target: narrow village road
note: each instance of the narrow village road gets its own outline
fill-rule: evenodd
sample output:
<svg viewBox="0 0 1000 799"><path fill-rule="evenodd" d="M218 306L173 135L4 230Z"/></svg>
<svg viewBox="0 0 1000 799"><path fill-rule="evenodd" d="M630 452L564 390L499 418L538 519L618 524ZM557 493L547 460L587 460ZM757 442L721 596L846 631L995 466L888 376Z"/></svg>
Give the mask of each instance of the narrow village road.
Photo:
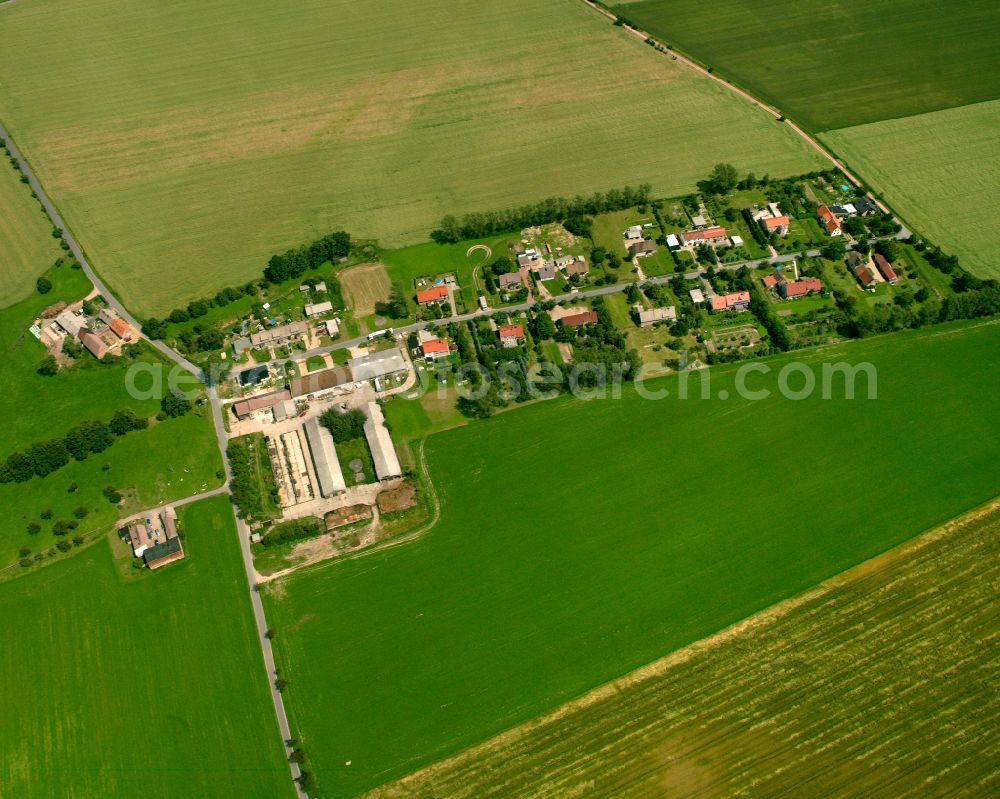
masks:
<svg viewBox="0 0 1000 799"><path fill-rule="evenodd" d="M42 187L30 165L18 148L4 126L0 123L0 134L10 155L14 157L52 222L59 230L90 281L119 315L135 328L139 335L167 358L204 381L202 370L161 341L149 339L141 330L141 325L95 273L82 249L56 208ZM291 736L282 697L275 685L276 676L271 643L265 634L268 628L261 600L255 584L253 564L249 540L249 531L233 505L233 512L246 574L248 589L276 718L278 723L286 758L290 757L291 749L287 742ZM217 444L222 456L225 473L225 484L217 489L188 497L170 504L182 505L208 497L230 492L229 485L232 475L226 452L227 440L219 398L214 388L206 387L212 411ZM301 773L298 764L289 762L294 788L299 799L308 799L297 783Z"/></svg>
<svg viewBox="0 0 1000 799"><path fill-rule="evenodd" d="M530 311L536 303L529 301L522 303L475 311L434 320L420 321L411 324L391 327L394 334L407 335L424 329L430 325L442 325L491 317L495 315ZM599 287L551 297L551 302L562 303L580 301L627 291L631 285L664 284L677 278L676 273ZM311 357L365 344L370 340L366 334L297 353L289 358L272 359L266 363L271 369L278 369L289 360L302 364ZM795 253L785 254L770 258L716 265L716 271L737 271L745 267L752 269L764 265L777 265L791 262L806 257L818 257L822 250L817 248ZM897 219L902 229L893 237L900 240L908 238L912 233ZM686 280L698 279L706 270L700 269L683 274ZM855 244L849 244L848 249L854 249Z"/></svg>

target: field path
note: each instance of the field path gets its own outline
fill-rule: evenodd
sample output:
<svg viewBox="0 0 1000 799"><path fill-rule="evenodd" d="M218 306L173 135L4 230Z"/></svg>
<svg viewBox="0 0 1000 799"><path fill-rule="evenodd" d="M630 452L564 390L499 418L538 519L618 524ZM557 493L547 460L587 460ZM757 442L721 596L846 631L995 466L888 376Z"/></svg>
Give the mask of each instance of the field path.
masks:
<svg viewBox="0 0 1000 799"><path fill-rule="evenodd" d="M864 191L864 185L847 167L842 161L837 158L818 141L777 109L765 103L745 90L711 72L694 61L673 49L667 51L672 59L723 86L786 124L815 150L844 174L855 186ZM643 41L651 40L665 47L657 38L646 32L626 24L622 28ZM593 0L583 0L591 7L609 19L616 20L617 16L611 11ZM869 192L865 193L884 213L890 213L889 209L876 197Z"/></svg>

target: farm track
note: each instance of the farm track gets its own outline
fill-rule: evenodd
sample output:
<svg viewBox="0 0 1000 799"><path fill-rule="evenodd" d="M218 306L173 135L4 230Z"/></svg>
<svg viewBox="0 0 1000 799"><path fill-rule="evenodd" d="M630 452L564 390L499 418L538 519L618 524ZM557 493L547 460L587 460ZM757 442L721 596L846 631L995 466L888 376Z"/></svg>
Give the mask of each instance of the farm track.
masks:
<svg viewBox="0 0 1000 799"><path fill-rule="evenodd" d="M409 796L658 796L666 792L684 797L740 796L897 796L983 794L1000 784L998 711L987 695L1000 676L1000 614L994 600L1000 581L1000 501L994 501L737 625L596 690L547 715L369 794L376 797Z"/></svg>

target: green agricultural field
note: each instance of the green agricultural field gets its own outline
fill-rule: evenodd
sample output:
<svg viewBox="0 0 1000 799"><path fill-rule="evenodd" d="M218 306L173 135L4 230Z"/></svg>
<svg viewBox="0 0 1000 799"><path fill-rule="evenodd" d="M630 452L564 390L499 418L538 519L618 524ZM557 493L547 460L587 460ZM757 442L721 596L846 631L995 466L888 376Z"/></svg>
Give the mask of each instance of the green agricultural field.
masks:
<svg viewBox="0 0 1000 799"><path fill-rule="evenodd" d="M1000 6L992 0L955 0L946 4L924 0L871 0L862 4L851 0L804 0L780 7L729 0L707 3L696 0L641 0L613 5L614 10L662 40L686 52L814 131L843 127L1000 98L1000 54L995 45L1000 32Z"/></svg>
<svg viewBox="0 0 1000 799"><path fill-rule="evenodd" d="M0 292L0 309L23 299L34 290L36 279L45 272L62 253L51 233L51 226L40 205L31 195L30 187L20 182L20 173L6 161L6 150L0 150L0 155L4 160L0 165L0 227L0 282L3 288Z"/></svg>
<svg viewBox="0 0 1000 799"><path fill-rule="evenodd" d="M0 114L100 271L139 314L168 311L178 303L257 276L271 254L339 228L393 247L424 240L443 215L515 205L557 194L570 195L649 181L660 196L687 193L720 160L760 174L793 175L817 166L819 155L767 115L639 42L578 0L520 0L486 3L469 0L385 0L378 9L377 36L370 15L353 0L297 0L292 6L257 0L189 0L153 7L138 0L35 0L0 8Z"/></svg>
<svg viewBox="0 0 1000 799"><path fill-rule="evenodd" d="M1000 626L994 602L1000 571L1000 502L989 507L949 523L749 620L735 629L667 657L467 752L376 792L378 798L428 796L468 799L556 796L658 797L663 796L879 796L906 797L996 794L1000 711L990 684L997 667L994 641Z"/></svg>
<svg viewBox="0 0 1000 799"><path fill-rule="evenodd" d="M1000 105L997 101L829 132L822 139L850 164L919 233L924 234L948 252L959 256L963 266L983 278L1000 277L1000 261L990 222L1000 211Z"/></svg>
<svg viewBox="0 0 1000 799"><path fill-rule="evenodd" d="M818 583L1000 493L997 378L1000 323L938 327L794 354L794 358L818 371L820 362L872 362L878 369L878 399L785 400L775 394L775 371L793 356L770 359L771 375L753 375L750 386L771 388L772 397L755 402L734 398L735 365L690 376L691 399L679 400L677 376L650 385L675 391L662 402L641 399L628 389L619 401L563 399L539 403L427 439L427 462L443 513L437 526L418 541L348 561L332 562L293 576L265 594L283 673L288 677L287 706L326 794L353 795L463 749ZM712 400L695 399L705 373L711 377ZM421 422L388 413L413 431Z"/></svg>
<svg viewBox="0 0 1000 799"><path fill-rule="evenodd" d="M156 572L124 579L105 540L70 560L50 566L26 578L0 586L0 617L14 621L0 632L0 701L5 710L0 716L0 783L6 796L26 797L71 796L84 799L135 795L153 799L183 796L228 797L294 796L268 691L229 502L222 496L183 508L179 514L187 557Z"/></svg>

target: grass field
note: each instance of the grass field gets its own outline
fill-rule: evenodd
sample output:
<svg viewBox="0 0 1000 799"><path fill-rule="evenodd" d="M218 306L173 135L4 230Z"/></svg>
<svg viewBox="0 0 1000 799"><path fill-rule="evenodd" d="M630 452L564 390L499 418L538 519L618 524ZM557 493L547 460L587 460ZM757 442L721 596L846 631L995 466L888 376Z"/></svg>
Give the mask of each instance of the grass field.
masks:
<svg viewBox="0 0 1000 799"><path fill-rule="evenodd" d="M71 796L84 799L113 796L174 797L181 795L223 797L294 796L265 679L228 499L223 496L183 508L180 515L187 558L141 578L124 582L105 541L76 557L0 588L0 617L17 621L0 631L0 700L5 710L0 716L0 780L5 795L23 797Z"/></svg>
<svg viewBox="0 0 1000 799"><path fill-rule="evenodd" d="M62 253L51 233L51 227L37 200L32 197L30 187L20 182L20 173L6 161L7 151L0 151L0 208L4 209L0 217L0 281L4 287L0 294L0 308L6 307L23 299L33 291L36 279L45 272Z"/></svg>
<svg viewBox="0 0 1000 799"><path fill-rule="evenodd" d="M357 318L368 315L374 312L376 302L388 300L391 289L391 282L386 272L384 265L379 263L357 265L348 269L339 275L346 300Z"/></svg>
<svg viewBox="0 0 1000 799"><path fill-rule="evenodd" d="M840 155L916 229L949 252L959 256L964 267L981 277L1000 277L1000 261L989 223L1000 211L1000 105L997 101L830 132L821 138Z"/></svg>
<svg viewBox="0 0 1000 799"><path fill-rule="evenodd" d="M736 400L733 366L710 371L713 397L725 388L731 398L700 401L696 384L689 400L645 401L627 390L620 401L557 400L540 403L428 439L428 467L441 501L442 519L429 534L404 546L296 574L265 595L282 668L289 681L286 704L327 794L351 795L398 777L502 731L792 595L1000 493L996 357L1000 324L985 323L897 334L795 355L802 363L871 361L877 368L879 400ZM752 385L776 387L774 371ZM401 421L412 430L422 421L418 413ZM676 390L677 377L656 384ZM789 357L765 361L777 368Z"/></svg>
<svg viewBox="0 0 1000 799"><path fill-rule="evenodd" d="M677 796L831 796L900 797L995 795L1000 784L1000 709L991 690L1000 664L994 644L1000 625L993 600L1000 575L1000 511L995 501L992 510L954 521L721 634L643 668L541 718L379 792L375 796L491 797L588 796L642 797Z"/></svg>
<svg viewBox="0 0 1000 799"><path fill-rule="evenodd" d="M222 482L216 475L222 466L209 418L190 414L120 438L108 449L81 462L72 461L65 467L43 478L35 478L24 483L0 484L0 506L5 510L0 516L0 579L20 575L21 567L15 565L8 572L3 569L18 560L20 547L28 547L33 553L48 552L61 539L52 532L54 521L74 519L75 508L86 507L89 512L69 536L97 534L111 528L121 516L157 506L165 501L185 497L217 486ZM120 508L111 504L101 492L109 484L125 495L126 503ZM37 534L28 533L29 522L37 522L43 529ZM52 510L52 519L41 518L44 510ZM68 488L75 482L80 487L72 494Z"/></svg>
<svg viewBox="0 0 1000 799"><path fill-rule="evenodd" d="M211 420L203 408L197 412L120 438L107 450L80 463L74 462L50 475L18 484L0 484L0 571L18 558L18 550L25 545L35 552L48 550L58 542L50 530L55 520L72 518L72 511L81 506L90 510L77 532L94 532L118 519L118 510L100 493L107 484L120 489L135 487L127 493L127 512L153 506L164 500L183 497L220 484L215 472L222 466L215 444ZM107 422L117 409L128 408L148 418L160 410L159 399L136 399L126 390L127 363L98 363L85 352L76 366L48 378L35 372L45 353L45 349L27 330L39 309L58 300L79 300L91 287L82 272L65 266L47 271L54 289L44 296L33 293L14 306L0 310L0 380L5 388L0 394L0 411L6 421L0 430L0 459L37 442L64 435L80 421L96 419ZM30 536L26 527L31 520L42 525L42 533ZM161 363L151 347L141 359L150 364ZM53 511L52 521L39 518L45 508ZM76 481L81 489L71 494L67 488ZM147 388L145 380L136 380L137 387Z"/></svg>
<svg viewBox="0 0 1000 799"><path fill-rule="evenodd" d="M1 7L0 114L103 275L137 313L162 312L221 286L257 277L271 254L338 228L394 246L425 240L442 215L521 204L555 194L570 195L649 181L661 196L688 192L720 160L774 176L802 173L819 163L817 155L787 130L730 93L673 64L577 0L517 0L513 2L383 0L378 9L378 35L372 35L372 16L351 0L297 0L293 7L255 0L187 0L155 8L139 0L40 0Z"/></svg>
<svg viewBox="0 0 1000 799"><path fill-rule="evenodd" d="M959 0L947 4L921 0L872 0L863 4L848 0L802 0L775 13L774 7L735 0L723 0L709 4L693 0L644 0L614 5L616 11L665 42L682 49L816 132L1000 98L1000 55L994 45L1000 35L1000 7L991 0Z"/></svg>

